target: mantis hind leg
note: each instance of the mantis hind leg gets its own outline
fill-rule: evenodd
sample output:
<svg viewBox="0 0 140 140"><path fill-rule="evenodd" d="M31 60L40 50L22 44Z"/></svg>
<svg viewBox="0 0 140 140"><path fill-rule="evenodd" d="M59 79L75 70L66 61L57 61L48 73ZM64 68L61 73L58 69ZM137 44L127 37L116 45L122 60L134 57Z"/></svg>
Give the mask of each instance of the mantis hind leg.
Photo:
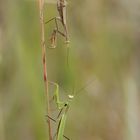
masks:
<svg viewBox="0 0 140 140"><path fill-rule="evenodd" d="M54 122L55 122L57 121L48 115L45 116Z"/></svg>
<svg viewBox="0 0 140 140"><path fill-rule="evenodd" d="M56 123L57 121L48 115L45 116L50 119L52 121ZM57 133L55 133L53 137L53 140L55 140L55 138L57 135ZM64 138L68 140L70 140L67 136L63 135ZM60 113L59 112L59 114L60 114Z"/></svg>
<svg viewBox="0 0 140 140"><path fill-rule="evenodd" d="M53 140L55 140L55 138L57 135L57 133L55 133L53 137ZM67 136L63 135L64 138L68 140L70 140Z"/></svg>
<svg viewBox="0 0 140 140"><path fill-rule="evenodd" d="M53 18L52 18L44 23L47 24L52 21L55 21L55 24L56 28L54 28L52 33L50 39L49 39L51 43L51 47L48 48L56 48L57 39L57 35L58 29L57 19L59 19L59 17L55 17Z"/></svg>
<svg viewBox="0 0 140 140"><path fill-rule="evenodd" d="M69 138L64 135L63 136L64 138L68 140L71 140Z"/></svg>
<svg viewBox="0 0 140 140"><path fill-rule="evenodd" d="M55 25L56 27L53 31L50 39L51 41L51 46L53 46L49 48L54 48L57 46L53 45L56 43L56 37L57 35L56 34L58 33L62 36L66 38L66 44L70 43L69 42L67 30L67 26L63 24L61 18L59 17L55 17L51 19L44 23L47 24L52 21L55 21ZM62 23L65 33L64 33L59 30L58 23L57 21L60 21Z"/></svg>

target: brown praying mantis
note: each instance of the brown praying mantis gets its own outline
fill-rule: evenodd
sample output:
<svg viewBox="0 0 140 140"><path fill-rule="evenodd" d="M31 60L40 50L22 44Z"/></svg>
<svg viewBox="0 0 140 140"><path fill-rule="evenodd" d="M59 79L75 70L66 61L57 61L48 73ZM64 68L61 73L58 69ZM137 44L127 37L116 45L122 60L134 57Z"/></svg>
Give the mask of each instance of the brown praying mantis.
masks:
<svg viewBox="0 0 140 140"><path fill-rule="evenodd" d="M57 38L57 34L59 34L65 38L65 43L68 44L69 42L69 38L67 26L66 17L66 8L67 4L66 0L57 0L57 9L59 16L57 17L55 17L44 23L47 24L51 21L55 21L55 25L56 27L54 28L50 38L51 44L51 48L55 48L56 46ZM60 31L58 25L58 21L60 21L63 27L64 31L64 33Z"/></svg>
<svg viewBox="0 0 140 140"><path fill-rule="evenodd" d="M58 13L59 15L58 17L54 17L51 19L45 22L45 24L47 24L52 21L55 21L55 28L53 30L50 38L51 46L50 48L55 48L57 43L57 34L59 34L65 38L65 43L68 44L69 44L70 40L69 42L69 37L67 25L67 13L66 15L67 11L66 9L67 5L67 1L65 0L44 0L45 3L48 4L46 3L51 4L56 4ZM60 22L64 30L64 32L63 32L59 30L58 21ZM29 1L31 0L27 0ZM36 0L32 0L34 1Z"/></svg>

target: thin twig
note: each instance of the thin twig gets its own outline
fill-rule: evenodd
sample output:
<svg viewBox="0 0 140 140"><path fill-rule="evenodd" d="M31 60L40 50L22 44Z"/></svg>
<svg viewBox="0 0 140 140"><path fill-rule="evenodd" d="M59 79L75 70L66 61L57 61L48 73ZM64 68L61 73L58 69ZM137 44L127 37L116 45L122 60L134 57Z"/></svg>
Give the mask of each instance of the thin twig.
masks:
<svg viewBox="0 0 140 140"><path fill-rule="evenodd" d="M41 42L42 54L43 70L44 81L45 87L46 96L47 108L47 115L50 116L50 108L49 99L48 84L47 70L46 59L46 53L45 38L45 34L44 19L44 12L43 14L44 10L44 0L38 0L39 8L40 18L41 34ZM48 128L49 136L49 140L52 140L52 136L51 125L50 119L47 119Z"/></svg>

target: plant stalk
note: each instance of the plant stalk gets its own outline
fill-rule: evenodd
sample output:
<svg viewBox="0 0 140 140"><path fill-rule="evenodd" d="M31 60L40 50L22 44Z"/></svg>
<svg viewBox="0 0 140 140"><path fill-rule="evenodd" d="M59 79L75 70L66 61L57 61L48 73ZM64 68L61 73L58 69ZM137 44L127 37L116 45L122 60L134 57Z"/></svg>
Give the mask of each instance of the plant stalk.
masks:
<svg viewBox="0 0 140 140"><path fill-rule="evenodd" d="M50 108L49 99L48 84L47 70L46 57L46 51L45 38L45 34L44 19L44 0L38 0L40 17L40 21L41 33L41 41L42 55L43 71L44 82L45 88L46 99L47 105L47 109L46 107L47 111L47 115L50 116L51 116L50 113ZM49 136L49 140L52 140L52 136L51 123L49 118L47 117L48 130Z"/></svg>

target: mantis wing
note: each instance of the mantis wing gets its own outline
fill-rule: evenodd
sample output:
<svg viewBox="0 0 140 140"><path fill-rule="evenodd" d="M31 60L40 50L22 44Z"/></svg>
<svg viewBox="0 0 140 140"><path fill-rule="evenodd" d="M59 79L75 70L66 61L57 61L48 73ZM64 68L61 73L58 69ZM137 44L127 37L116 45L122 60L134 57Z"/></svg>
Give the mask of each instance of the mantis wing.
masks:
<svg viewBox="0 0 140 140"><path fill-rule="evenodd" d="M59 122L57 132L57 136L56 140L63 140L64 131L65 127L66 118L66 114L63 114Z"/></svg>
<svg viewBox="0 0 140 140"><path fill-rule="evenodd" d="M67 105L65 109L64 115L63 113L62 115L58 125L57 131L57 135L56 140L63 140L64 132L67 115L67 112L69 108L69 105ZM69 138L65 137L65 138L69 140Z"/></svg>

